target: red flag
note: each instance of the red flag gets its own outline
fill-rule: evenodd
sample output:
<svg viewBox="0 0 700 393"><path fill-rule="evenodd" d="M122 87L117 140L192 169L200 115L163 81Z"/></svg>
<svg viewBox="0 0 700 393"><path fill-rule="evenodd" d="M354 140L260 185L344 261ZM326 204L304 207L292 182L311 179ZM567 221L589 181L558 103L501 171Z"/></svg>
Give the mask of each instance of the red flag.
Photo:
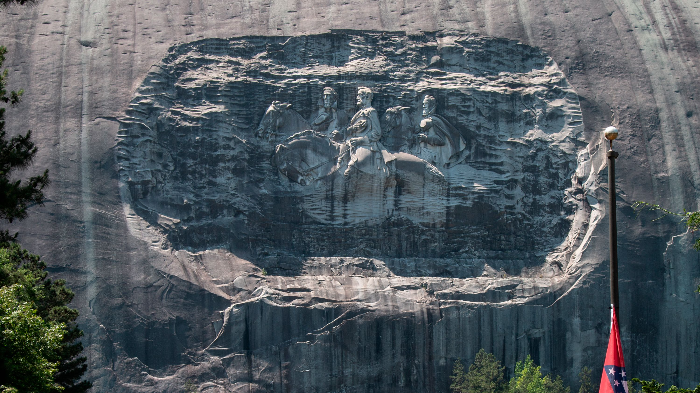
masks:
<svg viewBox="0 0 700 393"><path fill-rule="evenodd" d="M612 308L611 318L612 320L610 336L600 384L599 393L628 393L627 376L626 374L624 360L616 314L614 308Z"/></svg>

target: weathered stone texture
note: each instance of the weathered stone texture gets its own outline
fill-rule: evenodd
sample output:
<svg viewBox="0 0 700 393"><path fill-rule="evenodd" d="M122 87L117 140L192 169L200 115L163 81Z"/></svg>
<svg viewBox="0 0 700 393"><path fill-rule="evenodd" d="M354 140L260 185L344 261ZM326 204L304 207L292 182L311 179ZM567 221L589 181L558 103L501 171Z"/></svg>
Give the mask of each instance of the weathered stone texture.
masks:
<svg viewBox="0 0 700 393"><path fill-rule="evenodd" d="M148 222L160 227L172 248L194 250L222 247L275 273L286 268L279 263L299 265L304 257L353 256L382 258L393 267L406 258L417 264L437 264L445 272L427 274L453 275L450 265L472 265L476 273L460 273L459 277L481 275L484 263L510 274L519 274L522 267L542 265L545 255L565 239L576 207L575 194L583 194L583 178L572 181L578 150L585 147L579 100L551 59L538 50L512 41L465 36L433 35L409 37L390 33L338 33L314 36L201 41L173 48L170 55L149 73L122 120L117 159L127 203ZM305 128L283 124L274 140L257 136L255 131L272 99L291 102L291 111L309 119L324 86L333 86L340 95L338 106L352 113L357 86L371 86L374 90L374 106L382 116L383 142L390 153L406 152L411 165L425 166L413 141L420 118L421 101L428 92L437 98L440 115L460 133L466 145L453 163L436 163L431 176L401 169L402 157L397 158L389 175L366 173L340 176L341 169L303 186L281 177L273 157L278 144ZM318 147L303 145L299 155L288 155L283 164L295 165ZM387 109L401 107L402 117L395 125ZM391 146L391 137L402 134L405 147ZM579 159L582 173L590 159L588 152ZM334 164L338 155L317 158Z"/></svg>
<svg viewBox="0 0 700 393"><path fill-rule="evenodd" d="M530 353L549 371L562 374L573 383L581 366L599 367L607 338L607 225L606 188L597 183L606 176L599 150L599 131L610 123L611 109L622 133L615 145L620 152L618 163L622 333L630 374L685 386L699 383L698 338L697 256L687 245L689 236L669 218L659 221L634 214L629 205L636 200L655 201L674 210L697 209L699 189L697 75L700 8L692 1L407 1L403 2L327 1L184 2L62 1L46 0L34 6L0 8L0 44L7 46L11 86L26 89L24 105L8 110L9 128L18 131L32 129L41 151L36 168L48 167L53 181L46 206L34 209L28 220L17 225L23 245L47 258L51 270L75 287L95 391L177 391L190 379L204 391L445 391L450 367L456 358L470 359L482 346L510 366ZM241 245L208 237L198 240L199 229L180 239L172 236L188 232L156 203L157 215L151 217L123 202L139 191L122 187L117 141L134 99L160 70L151 67L170 57L169 48L184 48L246 36L289 36L327 34L332 29L355 29L490 36L519 41L550 56L579 98L583 123L584 155L572 157L568 180L575 172L590 199L576 193L571 211L583 211L553 233L548 248L526 265L503 265L509 277L481 265L453 263L443 255L428 262L368 253L356 258L306 245L304 259L256 259L236 254ZM153 146L141 150L162 169L197 178L208 175L167 164L188 158ZM255 127L274 94L264 93L243 114L245 127ZM315 91L284 96L303 112L315 104ZM200 146L192 140L190 152L214 156L233 139ZM236 220L237 211L211 201L207 218L220 206L225 219ZM184 86L183 97L207 96L206 86ZM549 259L569 261L561 271L541 269ZM350 83L343 96L347 111L355 93ZM416 111L421 89L405 101ZM196 124L220 128L217 117ZM450 121L460 124L458 111L448 112ZM381 110L395 104L374 102ZM449 108L449 102L440 102L437 111ZM441 66L452 64L446 52Z"/></svg>

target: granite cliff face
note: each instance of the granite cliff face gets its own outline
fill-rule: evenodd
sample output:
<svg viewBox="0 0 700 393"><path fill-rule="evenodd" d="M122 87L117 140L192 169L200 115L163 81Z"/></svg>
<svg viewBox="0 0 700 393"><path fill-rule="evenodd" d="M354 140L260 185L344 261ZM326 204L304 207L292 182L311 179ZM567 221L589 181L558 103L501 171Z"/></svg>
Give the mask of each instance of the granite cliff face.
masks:
<svg viewBox="0 0 700 393"><path fill-rule="evenodd" d="M700 270L680 225L634 213L628 206L637 199L658 202L676 210L697 208L698 174L696 116L698 11L690 2L402 2L250 2L227 5L198 3L43 1L33 8L10 7L0 10L0 43L9 47L12 84L26 89L25 106L8 110L10 129L32 129L42 152L36 167L48 167L53 180L49 202L16 227L25 246L45 256L52 270L75 287L95 391L178 391L193 383L202 391L331 391L364 392L445 391L454 359L470 359L482 347L510 366L530 353L546 372L561 374L573 384L581 366L599 367L607 338L607 193L600 130L614 119L621 131L618 162L622 329L627 365L633 375L687 386L699 382L696 285ZM351 124L361 86L370 87L383 138L364 156L353 146L358 165L346 175L350 158L326 164L351 131L335 142L326 131L301 133L320 111L325 86L338 92L337 106ZM417 136L431 133L449 138L455 151L444 157ZM424 96L435 96L434 114L423 115ZM390 153L370 166L360 159ZM270 119L297 119L291 124Z"/></svg>
<svg viewBox="0 0 700 393"><path fill-rule="evenodd" d="M599 220L596 193L600 146L585 146L579 100L554 62L541 51L513 41L465 35L341 32L314 36L205 40L178 46L145 77L120 124L117 159L130 230L164 256L181 255L178 265L157 265L161 273L195 285L231 302L213 322L211 342L199 348L200 368L221 360L222 373L215 386L224 390L253 385L256 390L317 391L433 390L445 385L450 366L448 342L432 336L451 334L461 337L481 333L479 328L458 329L453 318L482 304L525 305L567 288L591 268L581 264L580 256ZM340 153L321 154L332 138L330 132L310 134L311 115L328 85L338 91L337 108L353 113L356 91L365 85L374 90L373 105L382 116L381 147L389 157L382 168L349 170ZM421 102L427 93L436 98L443 144L447 143L449 126L463 142L447 163L423 153L415 140L421 131ZM131 353L150 368L182 362L157 356L150 364L148 353ZM530 352L539 359L541 333L534 332ZM305 179L290 175L289 167L307 168ZM347 140L352 126L338 127ZM319 165L333 168L312 173Z"/></svg>

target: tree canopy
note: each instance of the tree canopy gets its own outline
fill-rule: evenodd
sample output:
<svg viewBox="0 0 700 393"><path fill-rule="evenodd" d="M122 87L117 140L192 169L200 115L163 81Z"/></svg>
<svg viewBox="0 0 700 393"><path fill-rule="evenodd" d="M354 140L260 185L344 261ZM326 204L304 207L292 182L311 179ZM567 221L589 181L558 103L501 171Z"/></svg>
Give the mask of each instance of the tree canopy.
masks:
<svg viewBox="0 0 700 393"><path fill-rule="evenodd" d="M569 393L570 388L564 386L562 379L557 375L554 379L549 375L543 376L541 372L541 367L536 365L529 355L524 361L520 361L516 363L515 372L515 377L510 380L509 393Z"/></svg>
<svg viewBox="0 0 700 393"><path fill-rule="evenodd" d="M474 362L469 368L468 372L465 375L463 366L459 360L455 363L455 368L453 372L451 388L452 392L459 393L497 393L506 392L507 385L504 380L504 369L494 355L482 349L476 354Z"/></svg>
<svg viewBox="0 0 700 393"><path fill-rule="evenodd" d="M526 360L517 362L515 368L515 375L508 384L504 379L504 368L493 354L487 353L482 349L476 355L474 363L469 367L469 371L465 373L464 368L460 360L456 360L451 379L450 391L454 393L569 393L570 389L564 386L562 379L558 376L553 378L549 375L543 376L540 367L536 365L528 354Z"/></svg>
<svg viewBox="0 0 700 393"><path fill-rule="evenodd" d="M638 393L636 392L645 393L700 393L700 384L694 389L679 388L674 385L664 392L663 389L664 384L660 383L653 379L649 381L643 380L636 378L632 378L630 382L630 393ZM641 390L637 390L635 386L640 385Z"/></svg>
<svg viewBox="0 0 700 393"><path fill-rule="evenodd" d="M87 369L85 357L79 356L83 348L82 344L78 340L83 334L75 322L78 316L78 311L67 306L74 297L73 292L66 286L64 280L50 280L45 270L46 266L39 256L31 254L17 243L9 243L0 248L0 288L18 285L22 292L22 296L17 301L31 302L36 315L51 324L58 324L64 327L61 337L60 346L53 351L54 356L53 360L58 362L53 378L59 388L54 388L49 392L57 392L63 390L67 392L84 392L91 387L91 383L80 380ZM10 351L12 361L18 361L17 354ZM3 384L3 374L0 370L0 384Z"/></svg>
<svg viewBox="0 0 700 393"><path fill-rule="evenodd" d="M54 375L58 370L58 352L61 346L62 338L66 332L64 324L48 321L37 315L37 310L34 303L25 298L28 291L27 287L22 284L11 284L13 285L0 287L0 392L6 393L13 392L43 392L60 391L64 388L54 382Z"/></svg>
<svg viewBox="0 0 700 393"><path fill-rule="evenodd" d="M578 393L593 393L597 390L593 385L591 378L592 370L588 367L584 366L579 373L579 379L580 385Z"/></svg>
<svg viewBox="0 0 700 393"><path fill-rule="evenodd" d="M694 233L700 229L700 211L689 211L685 210L681 213L671 211L657 204L653 204L641 201L637 201L632 206L632 208L639 212L640 211L646 209L653 211L659 211L663 213L658 219L668 216L674 216L679 218L681 222L684 222L688 230ZM697 251L700 251L700 238L696 238L693 244L693 248ZM695 290L700 294L700 284Z"/></svg>
<svg viewBox="0 0 700 393"><path fill-rule="evenodd" d="M24 219L27 215L28 206L44 203L44 195L42 191L48 184L48 170L44 171L42 175L32 176L27 179L13 179L13 174L18 170L27 168L33 160L38 150L31 139L31 131L8 138L5 128L5 107L0 107L0 219L12 222L17 219ZM23 91L7 91L6 87L8 71L3 69L0 73L0 103L7 105L15 105L20 102ZM16 236L11 236L8 230L1 230L0 235L0 242L12 241ZM5 47L0 46L0 68L4 62L7 51Z"/></svg>

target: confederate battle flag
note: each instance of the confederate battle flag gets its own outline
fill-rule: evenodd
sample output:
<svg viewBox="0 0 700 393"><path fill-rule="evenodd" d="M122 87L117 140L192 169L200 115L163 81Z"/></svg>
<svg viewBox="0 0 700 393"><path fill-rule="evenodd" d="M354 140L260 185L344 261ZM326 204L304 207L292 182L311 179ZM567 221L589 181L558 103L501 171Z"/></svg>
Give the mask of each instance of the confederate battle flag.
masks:
<svg viewBox="0 0 700 393"><path fill-rule="evenodd" d="M618 324L616 314L613 307L611 315L612 322L610 335L599 391L599 393L628 393L628 387L623 354L620 338Z"/></svg>

